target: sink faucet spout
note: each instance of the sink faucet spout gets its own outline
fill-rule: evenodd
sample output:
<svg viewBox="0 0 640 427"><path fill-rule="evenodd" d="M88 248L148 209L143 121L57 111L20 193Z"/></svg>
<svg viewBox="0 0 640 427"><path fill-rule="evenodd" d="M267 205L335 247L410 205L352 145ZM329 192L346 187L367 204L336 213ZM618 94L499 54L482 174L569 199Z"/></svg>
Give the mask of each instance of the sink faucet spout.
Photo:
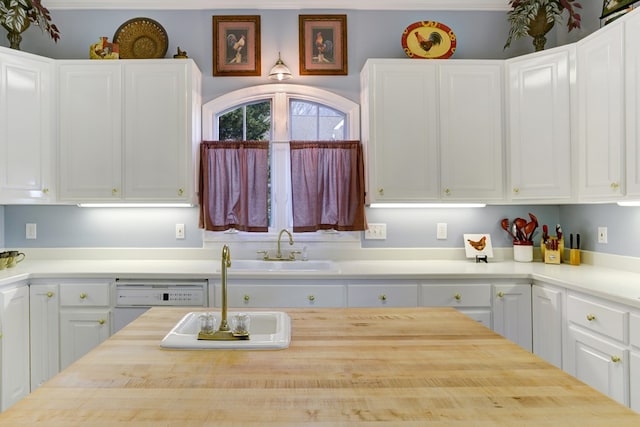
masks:
<svg viewBox="0 0 640 427"><path fill-rule="evenodd" d="M220 326L219 331L225 332L230 330L227 319L228 300L227 295L227 268L231 266L231 261L230 250L228 245L224 245L222 249L221 264L221 276L222 298L222 310L221 317L222 317Z"/></svg>
<svg viewBox="0 0 640 427"><path fill-rule="evenodd" d="M287 234L289 238L289 245L293 245L294 243L292 235L287 229L282 229L279 233L278 237L276 258L282 258L281 245L281 240L283 233Z"/></svg>

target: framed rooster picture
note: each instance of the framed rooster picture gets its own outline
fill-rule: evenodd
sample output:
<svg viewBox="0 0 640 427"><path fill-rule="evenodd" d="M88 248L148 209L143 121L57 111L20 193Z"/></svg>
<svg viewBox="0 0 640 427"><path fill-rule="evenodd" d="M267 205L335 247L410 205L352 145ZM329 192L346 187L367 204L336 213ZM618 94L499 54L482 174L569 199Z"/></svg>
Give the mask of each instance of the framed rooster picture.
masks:
<svg viewBox="0 0 640 427"><path fill-rule="evenodd" d="M244 16L213 16L213 76L261 76L260 21L260 16L254 15Z"/></svg>
<svg viewBox="0 0 640 427"><path fill-rule="evenodd" d="M493 258L493 251L490 234L486 233L487 234L465 234L463 235L466 258L470 258L485 257Z"/></svg>
<svg viewBox="0 0 640 427"><path fill-rule="evenodd" d="M445 59L451 57L455 52L457 45L457 39L453 31L447 26L441 23L434 21L421 21L409 25L403 32L401 40L402 46L405 53L409 58L428 59Z"/></svg>
<svg viewBox="0 0 640 427"><path fill-rule="evenodd" d="M299 47L300 75L348 75L347 56L347 15L299 15Z"/></svg>

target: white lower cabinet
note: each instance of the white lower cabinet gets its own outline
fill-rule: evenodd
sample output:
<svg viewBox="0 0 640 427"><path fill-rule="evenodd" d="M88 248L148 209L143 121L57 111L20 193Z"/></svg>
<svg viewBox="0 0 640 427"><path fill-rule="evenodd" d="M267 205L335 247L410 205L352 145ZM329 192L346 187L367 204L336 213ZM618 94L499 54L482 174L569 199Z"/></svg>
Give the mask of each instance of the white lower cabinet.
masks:
<svg viewBox="0 0 640 427"><path fill-rule="evenodd" d="M31 392L36 389L59 372L60 361L59 352L59 293L57 284L49 284L35 285L31 284L30 289L30 329L31 355Z"/></svg>
<svg viewBox="0 0 640 427"><path fill-rule="evenodd" d="M531 288L531 284L499 284L494 286L493 299L493 330L508 339L529 351L532 351L532 329Z"/></svg>
<svg viewBox="0 0 640 427"><path fill-rule="evenodd" d="M30 392L29 375L30 366L29 357L29 288L25 282L0 291L0 411L4 411Z"/></svg>
<svg viewBox="0 0 640 427"><path fill-rule="evenodd" d="M572 375L619 402L629 406L629 363L628 334L629 314L627 308L597 299L569 292L567 298L567 355L564 369Z"/></svg>
<svg viewBox="0 0 640 427"><path fill-rule="evenodd" d="M393 283L390 281L372 281L365 283L348 283L348 307L416 307L418 304L418 286L416 282L410 283L403 282L399 283Z"/></svg>
<svg viewBox="0 0 640 427"><path fill-rule="evenodd" d="M489 328L492 328L491 315L491 284L487 283L458 283L454 282L445 284L431 284L427 283L421 284L421 292L420 305L428 307L454 307L468 316Z"/></svg>
<svg viewBox="0 0 640 427"><path fill-rule="evenodd" d="M630 342L631 346L630 359L630 408L637 412L640 412L640 312L636 312L630 314Z"/></svg>
<svg viewBox="0 0 640 427"><path fill-rule="evenodd" d="M109 337L111 329L110 288L110 282L98 282L83 281L72 283L60 283L60 369L63 369L98 345Z"/></svg>
<svg viewBox="0 0 640 427"><path fill-rule="evenodd" d="M232 308L309 307L344 307L346 303L346 287L338 281L308 280L297 280L293 281L279 280L238 280L236 281L229 281L227 293L228 307ZM215 283L215 295L221 295L221 283Z"/></svg>
<svg viewBox="0 0 640 427"><path fill-rule="evenodd" d="M562 369L563 325L563 300L564 292L563 290L543 285L534 284L532 287L532 335L533 353L557 367Z"/></svg>

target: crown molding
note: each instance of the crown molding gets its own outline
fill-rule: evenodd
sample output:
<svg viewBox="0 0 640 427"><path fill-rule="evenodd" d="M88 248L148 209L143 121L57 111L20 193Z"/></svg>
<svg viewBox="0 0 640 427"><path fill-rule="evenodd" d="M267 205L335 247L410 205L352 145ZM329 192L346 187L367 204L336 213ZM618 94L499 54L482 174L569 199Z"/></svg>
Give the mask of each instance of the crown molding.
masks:
<svg viewBox="0 0 640 427"><path fill-rule="evenodd" d="M265 2L265 0L125 0L43 0L44 6L52 10L85 10L89 9L102 10L121 10L125 9L156 10L178 10L257 9L334 9L357 10L401 10L494 11L509 10L508 0L351 0L345 8L345 0L276 0Z"/></svg>

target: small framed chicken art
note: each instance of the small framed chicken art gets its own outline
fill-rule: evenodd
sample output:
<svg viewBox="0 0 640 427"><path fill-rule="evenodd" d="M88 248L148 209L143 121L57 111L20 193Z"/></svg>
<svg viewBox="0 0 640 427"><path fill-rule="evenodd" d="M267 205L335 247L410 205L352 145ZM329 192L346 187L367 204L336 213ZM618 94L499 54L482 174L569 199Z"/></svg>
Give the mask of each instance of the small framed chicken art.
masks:
<svg viewBox="0 0 640 427"><path fill-rule="evenodd" d="M490 234L465 234L463 235L466 258L477 258L476 259L483 257L493 258L493 251Z"/></svg>
<svg viewBox="0 0 640 427"><path fill-rule="evenodd" d="M247 15L245 16L213 16L213 76L261 76L260 19L259 15Z"/></svg>
<svg viewBox="0 0 640 427"><path fill-rule="evenodd" d="M447 26L441 23L433 21L421 21L409 25L403 32L401 42L406 55L411 58L428 59L445 59L451 57L455 52L457 44L457 40L453 31Z"/></svg>
<svg viewBox="0 0 640 427"><path fill-rule="evenodd" d="M347 15L299 15L299 49L300 75L348 75L347 56Z"/></svg>

